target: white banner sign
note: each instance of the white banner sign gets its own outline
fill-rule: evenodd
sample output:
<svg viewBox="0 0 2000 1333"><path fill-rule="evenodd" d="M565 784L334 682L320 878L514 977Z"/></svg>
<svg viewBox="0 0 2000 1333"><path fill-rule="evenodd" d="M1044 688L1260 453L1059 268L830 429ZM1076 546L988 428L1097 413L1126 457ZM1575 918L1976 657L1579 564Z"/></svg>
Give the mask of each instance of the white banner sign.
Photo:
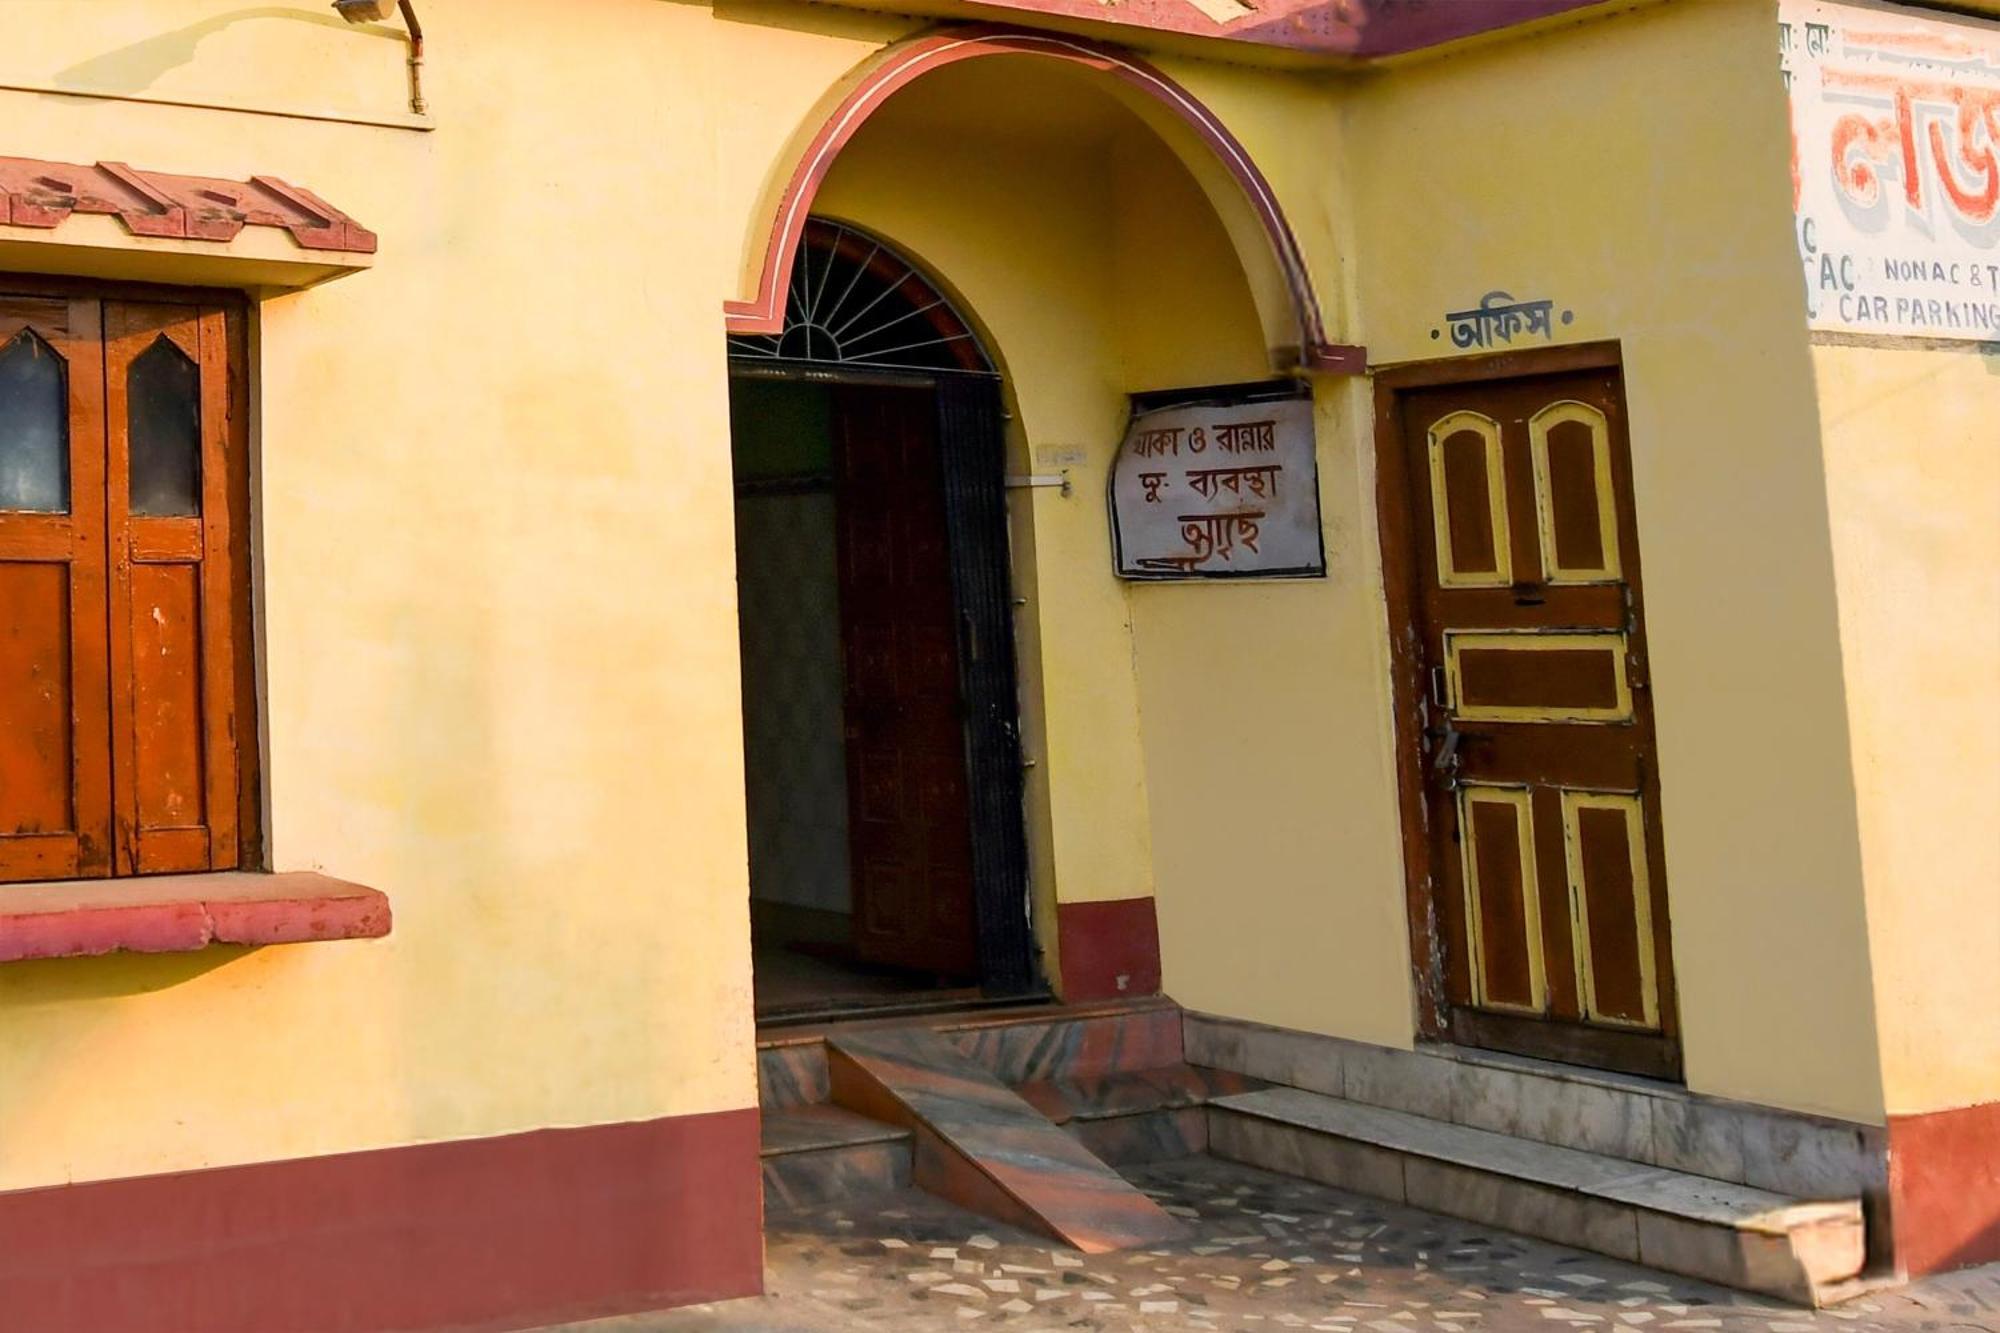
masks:
<svg viewBox="0 0 2000 1333"><path fill-rule="evenodd" d="M2000 24L1963 18L1816 0L1781 0L1780 55L1791 102L1795 212L1812 328L1839 332L1980 341L2000 340Z"/></svg>
<svg viewBox="0 0 2000 1333"><path fill-rule="evenodd" d="M1325 574L1314 447L1312 403L1304 398L1274 401L1177 406L1137 414L1117 456L1110 490L1117 574L1130 579L1181 579L1306 576Z"/></svg>

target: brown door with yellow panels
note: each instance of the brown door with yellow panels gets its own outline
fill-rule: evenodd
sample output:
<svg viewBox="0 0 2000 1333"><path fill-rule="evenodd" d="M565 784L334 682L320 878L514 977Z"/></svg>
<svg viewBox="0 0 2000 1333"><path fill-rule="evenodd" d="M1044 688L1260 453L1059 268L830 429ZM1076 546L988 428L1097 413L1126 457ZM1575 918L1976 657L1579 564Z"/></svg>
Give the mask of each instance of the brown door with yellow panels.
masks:
<svg viewBox="0 0 2000 1333"><path fill-rule="evenodd" d="M1430 927L1439 946L1437 1027L1459 1043L1662 1077L1679 1075L1655 753L1629 459L1619 370L1608 367L1406 389L1394 401L1411 545L1412 711L1405 731L1415 747L1428 841Z"/></svg>

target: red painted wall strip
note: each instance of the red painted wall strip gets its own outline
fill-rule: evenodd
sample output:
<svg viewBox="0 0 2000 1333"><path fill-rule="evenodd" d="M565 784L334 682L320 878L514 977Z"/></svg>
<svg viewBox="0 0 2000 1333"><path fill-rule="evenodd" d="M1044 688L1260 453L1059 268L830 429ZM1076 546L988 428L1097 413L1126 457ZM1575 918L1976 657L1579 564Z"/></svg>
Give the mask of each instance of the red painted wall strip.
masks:
<svg viewBox="0 0 2000 1333"><path fill-rule="evenodd" d="M761 1288L761 1207L757 1111L745 1110L627 1124L560 1130L0 1194L0 1327L41 1332L267 1333L271 1330L504 1329L752 1294Z"/></svg>
<svg viewBox="0 0 2000 1333"><path fill-rule="evenodd" d="M1925 1115L1889 1117L1889 1183L1896 1264L1913 1276L2000 1260L2000 1102Z"/></svg>
<svg viewBox="0 0 2000 1333"><path fill-rule="evenodd" d="M1105 902L1059 904L1057 910L1058 940L1063 1000L1068 1003L1152 995L1161 991L1162 973L1154 898L1149 897Z"/></svg>

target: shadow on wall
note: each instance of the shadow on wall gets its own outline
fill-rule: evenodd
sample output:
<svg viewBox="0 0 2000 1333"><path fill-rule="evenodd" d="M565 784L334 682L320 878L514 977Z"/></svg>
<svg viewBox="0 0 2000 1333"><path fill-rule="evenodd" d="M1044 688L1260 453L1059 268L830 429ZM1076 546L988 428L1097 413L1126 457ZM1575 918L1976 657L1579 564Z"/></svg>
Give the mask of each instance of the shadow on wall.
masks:
<svg viewBox="0 0 2000 1333"><path fill-rule="evenodd" d="M403 44L406 36L398 29L382 25L351 26L331 11L320 13L275 6L265 6L219 15L109 51L58 71L53 80L58 87L128 93L145 91L170 71L193 62L204 39L247 20L276 19L360 33Z"/></svg>
<svg viewBox="0 0 2000 1333"><path fill-rule="evenodd" d="M255 952L255 946L215 945L193 952L154 955L121 953L95 958L63 958L8 963L0 980L0 1013L27 1007L133 996L167 990L197 978Z"/></svg>

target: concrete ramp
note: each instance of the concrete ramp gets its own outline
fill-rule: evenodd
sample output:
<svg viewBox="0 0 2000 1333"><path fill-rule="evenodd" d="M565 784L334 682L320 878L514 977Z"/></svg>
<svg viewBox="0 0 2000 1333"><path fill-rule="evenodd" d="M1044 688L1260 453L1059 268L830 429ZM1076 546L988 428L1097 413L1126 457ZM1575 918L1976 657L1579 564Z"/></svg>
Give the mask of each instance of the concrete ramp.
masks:
<svg viewBox="0 0 2000 1333"><path fill-rule="evenodd" d="M826 1040L831 1099L836 1104L873 1119L909 1128L914 1136L914 1184L968 1209L1052 1237L1089 1254L1159 1244L1185 1236L1184 1227L1047 1117L935 1032L901 1027L834 1035Z"/></svg>

